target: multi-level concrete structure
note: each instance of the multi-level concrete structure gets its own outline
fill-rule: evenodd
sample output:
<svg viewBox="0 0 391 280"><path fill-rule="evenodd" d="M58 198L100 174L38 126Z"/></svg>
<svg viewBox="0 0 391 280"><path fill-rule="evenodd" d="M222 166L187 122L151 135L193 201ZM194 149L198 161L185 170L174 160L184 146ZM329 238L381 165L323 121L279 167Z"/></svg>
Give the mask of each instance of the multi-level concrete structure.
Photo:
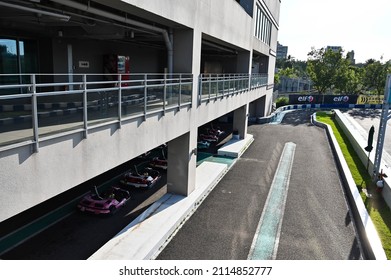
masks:
<svg viewBox="0 0 391 280"><path fill-rule="evenodd" d="M270 114L280 5L280 0L251 0L245 1L223 0L125 0L121 1L97 0L85 1L41 0L21 1L0 1L0 86L1 96L0 173L2 194L0 200L2 207L0 222L49 199L164 143L168 143L168 191L185 195L191 193L195 187L197 134L198 127L228 113L232 113L233 125L243 139L246 135L248 117Z"/></svg>

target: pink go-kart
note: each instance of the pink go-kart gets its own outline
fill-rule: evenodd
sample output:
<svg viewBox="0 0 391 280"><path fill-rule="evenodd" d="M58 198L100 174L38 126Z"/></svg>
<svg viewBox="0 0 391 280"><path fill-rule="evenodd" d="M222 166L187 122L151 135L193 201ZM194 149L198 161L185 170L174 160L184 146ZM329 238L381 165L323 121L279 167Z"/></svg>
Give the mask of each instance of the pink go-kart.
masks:
<svg viewBox="0 0 391 280"><path fill-rule="evenodd" d="M96 214L113 214L121 207L125 205L125 203L131 198L129 191L123 189L119 187L112 187L100 194L98 192L95 186L94 190L85 195L81 201L79 202L78 207L82 212L88 212Z"/></svg>

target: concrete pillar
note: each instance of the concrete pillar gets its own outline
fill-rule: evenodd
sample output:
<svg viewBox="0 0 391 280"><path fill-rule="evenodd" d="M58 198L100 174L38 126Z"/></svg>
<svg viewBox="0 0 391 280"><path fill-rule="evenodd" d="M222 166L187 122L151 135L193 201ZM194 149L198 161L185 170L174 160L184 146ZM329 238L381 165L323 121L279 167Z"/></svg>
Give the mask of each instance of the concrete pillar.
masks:
<svg viewBox="0 0 391 280"><path fill-rule="evenodd" d="M244 139L247 133L248 119L248 115L249 105L247 104L239 108L234 111L233 124L233 128L234 130L238 130L240 139Z"/></svg>
<svg viewBox="0 0 391 280"><path fill-rule="evenodd" d="M254 101L255 105L255 115L258 117L262 117L266 116L267 111L266 108L266 96L262 96L262 97Z"/></svg>
<svg viewBox="0 0 391 280"><path fill-rule="evenodd" d="M198 129L197 124L197 113L196 109L198 105L198 78L200 73L201 55L201 41L202 35L201 31L196 28L192 30L175 30L174 35L174 72L193 73L192 107L190 110L190 128L189 132L169 142L168 143L168 161L167 182L168 192L187 196L195 190L196 166L196 158L197 136Z"/></svg>
<svg viewBox="0 0 391 280"><path fill-rule="evenodd" d="M168 158L167 181L168 192L187 196L189 194L194 190L195 186L195 151L191 144L191 133L189 132L169 142L168 143Z"/></svg>

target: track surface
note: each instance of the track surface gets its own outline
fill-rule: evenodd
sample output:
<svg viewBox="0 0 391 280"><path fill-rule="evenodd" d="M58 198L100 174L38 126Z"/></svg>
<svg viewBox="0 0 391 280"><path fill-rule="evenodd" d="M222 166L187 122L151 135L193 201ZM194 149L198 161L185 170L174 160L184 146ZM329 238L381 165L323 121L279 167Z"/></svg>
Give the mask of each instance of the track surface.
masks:
<svg viewBox="0 0 391 280"><path fill-rule="evenodd" d="M331 150L324 130L311 125L309 121L311 112L297 111L287 114L281 125L255 125L249 127L248 132L254 135L255 141L205 200L192 217L188 220L158 257L160 259L247 259L250 249L281 154L285 143L292 142L297 145L294 158L276 258L288 260L293 259L361 259L359 245Z"/></svg>

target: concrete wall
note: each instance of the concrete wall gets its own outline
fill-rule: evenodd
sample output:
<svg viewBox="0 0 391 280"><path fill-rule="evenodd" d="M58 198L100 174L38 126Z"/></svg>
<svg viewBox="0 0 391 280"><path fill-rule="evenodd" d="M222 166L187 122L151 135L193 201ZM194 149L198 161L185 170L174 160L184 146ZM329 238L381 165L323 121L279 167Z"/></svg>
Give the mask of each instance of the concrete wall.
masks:
<svg viewBox="0 0 391 280"><path fill-rule="evenodd" d="M135 6L142 10L148 11L163 18L173 21L193 29L199 29L201 32L230 43L244 49L251 49L252 36L252 19L239 4L234 1L220 0L201 0L197 1L191 0L152 0L148 1L140 0L124 0L124 2ZM130 5L129 10L135 12ZM103 3L108 1L99 1ZM112 0L109 4L112 5Z"/></svg>
<svg viewBox="0 0 391 280"><path fill-rule="evenodd" d="M106 41L86 40L79 40L65 39L53 39L52 43L54 56L53 62L54 64L54 73L68 73L67 50L67 46L68 44L72 45L73 61L74 68L73 73L103 73L103 56L109 54L125 55L130 57L130 73L163 73L166 66L166 59L160 59L161 56L166 57L166 52L160 50L144 47L133 46L128 44L123 44ZM89 68L80 68L78 62L81 61L89 61Z"/></svg>
<svg viewBox="0 0 391 280"><path fill-rule="evenodd" d="M368 153L364 149L367 145L366 141L361 139L363 138L360 135L350 124L339 110L335 110L336 114L336 119L342 129L352 145L355 151L364 165L367 166L368 160ZM383 197L390 208L391 208L391 189L390 185L391 181L390 176L387 178L385 178L385 185L382 192ZM371 153L368 169L369 174L373 174L374 166L375 148Z"/></svg>

